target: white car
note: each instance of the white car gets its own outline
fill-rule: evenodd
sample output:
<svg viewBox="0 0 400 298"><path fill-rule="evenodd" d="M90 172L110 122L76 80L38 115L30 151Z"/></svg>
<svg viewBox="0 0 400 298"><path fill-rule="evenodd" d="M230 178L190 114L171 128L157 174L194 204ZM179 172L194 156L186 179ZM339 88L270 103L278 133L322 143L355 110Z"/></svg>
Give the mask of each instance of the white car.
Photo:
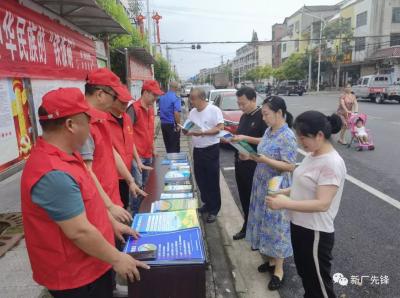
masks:
<svg viewBox="0 0 400 298"><path fill-rule="evenodd" d="M236 93L238 91L235 89L213 89L215 90L210 90L207 95L207 101L212 104L213 104L217 96L224 93L232 93L232 92Z"/></svg>

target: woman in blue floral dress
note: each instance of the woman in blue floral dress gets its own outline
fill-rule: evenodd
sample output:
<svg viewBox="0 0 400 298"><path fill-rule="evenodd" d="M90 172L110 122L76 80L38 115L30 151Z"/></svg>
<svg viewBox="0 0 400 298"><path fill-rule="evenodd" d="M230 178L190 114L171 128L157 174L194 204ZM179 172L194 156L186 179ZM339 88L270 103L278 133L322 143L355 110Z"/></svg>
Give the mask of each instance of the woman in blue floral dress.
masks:
<svg viewBox="0 0 400 298"><path fill-rule="evenodd" d="M242 159L250 158L256 161L257 165L253 179L252 192L250 202L250 207L246 235L246 240L250 242L252 249L258 249L265 259L270 259L266 263L259 266L258 271L263 272L270 270L274 272L268 286L269 290L275 290L281 287L283 279L283 262L285 258L292 256L293 252L291 244L290 227L290 223L286 210L272 210L267 207L265 203L265 198L267 194L268 182L273 176L283 176L281 188L286 188L290 186L291 182L291 173L295 167L297 152L297 144L295 136L293 132L290 128L292 124L293 118L291 114L287 112L285 101L281 98L277 96L272 96L265 100L262 108L263 118L269 127L266 131L262 139L257 148L259 156L254 156L248 157L241 155Z"/></svg>

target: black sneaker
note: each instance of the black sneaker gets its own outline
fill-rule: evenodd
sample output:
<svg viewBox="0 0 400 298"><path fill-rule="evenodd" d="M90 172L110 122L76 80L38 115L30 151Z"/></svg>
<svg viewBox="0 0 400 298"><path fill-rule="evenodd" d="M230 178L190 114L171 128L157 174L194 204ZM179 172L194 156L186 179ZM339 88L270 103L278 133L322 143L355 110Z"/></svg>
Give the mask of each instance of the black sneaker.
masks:
<svg viewBox="0 0 400 298"><path fill-rule="evenodd" d="M216 221L217 216L213 214L209 214L207 217L206 222L208 223L212 223Z"/></svg>
<svg viewBox="0 0 400 298"><path fill-rule="evenodd" d="M201 206L203 207L198 208L198 212L201 214L207 213L208 211L206 207L206 205Z"/></svg>
<svg viewBox="0 0 400 298"><path fill-rule="evenodd" d="M240 231L234 235L233 236L233 240L237 240L244 239L246 236L246 232L242 230Z"/></svg>
<svg viewBox="0 0 400 298"><path fill-rule="evenodd" d="M257 268L258 270L258 272L262 273L267 272L267 271L272 273L274 271L275 267L274 265L271 265L267 262L264 263Z"/></svg>

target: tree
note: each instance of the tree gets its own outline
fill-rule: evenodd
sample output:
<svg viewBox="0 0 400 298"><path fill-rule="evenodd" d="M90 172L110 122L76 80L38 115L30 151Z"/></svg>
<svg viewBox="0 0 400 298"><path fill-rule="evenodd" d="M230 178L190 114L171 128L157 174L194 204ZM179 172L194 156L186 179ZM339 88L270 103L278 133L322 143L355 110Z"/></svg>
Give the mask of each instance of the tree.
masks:
<svg viewBox="0 0 400 298"><path fill-rule="evenodd" d="M306 77L308 66L306 69L304 64L305 56L305 55L301 53L294 53L286 60L285 61L281 67L282 67L282 71L286 79L291 80L302 80Z"/></svg>
<svg viewBox="0 0 400 298"><path fill-rule="evenodd" d="M286 78L285 73L284 73L282 65L278 68L274 68L272 73L273 77L279 81L285 80Z"/></svg>
<svg viewBox="0 0 400 298"><path fill-rule="evenodd" d="M172 73L170 68L170 64L168 62L165 58L158 54L157 54L155 58L154 71L155 79L165 88L167 88L169 80L170 80Z"/></svg>

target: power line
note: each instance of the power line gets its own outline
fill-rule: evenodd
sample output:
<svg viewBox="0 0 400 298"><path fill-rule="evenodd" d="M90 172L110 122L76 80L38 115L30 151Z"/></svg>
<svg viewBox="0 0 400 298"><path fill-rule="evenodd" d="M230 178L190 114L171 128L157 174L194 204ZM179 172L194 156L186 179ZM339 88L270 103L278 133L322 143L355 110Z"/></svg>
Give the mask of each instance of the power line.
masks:
<svg viewBox="0 0 400 298"><path fill-rule="evenodd" d="M278 43L293 42L320 41L320 40L324 41L347 40L354 40L358 38L376 38L389 37L390 39L390 35L367 35L365 36L342 37L333 38L331 39L322 38L322 39L318 38L302 39L279 40L263 40L254 42L246 41L183 41L185 42L180 41L176 42L172 41L165 41L159 43L161 44L181 45L202 44L254 44L256 45L260 43Z"/></svg>

